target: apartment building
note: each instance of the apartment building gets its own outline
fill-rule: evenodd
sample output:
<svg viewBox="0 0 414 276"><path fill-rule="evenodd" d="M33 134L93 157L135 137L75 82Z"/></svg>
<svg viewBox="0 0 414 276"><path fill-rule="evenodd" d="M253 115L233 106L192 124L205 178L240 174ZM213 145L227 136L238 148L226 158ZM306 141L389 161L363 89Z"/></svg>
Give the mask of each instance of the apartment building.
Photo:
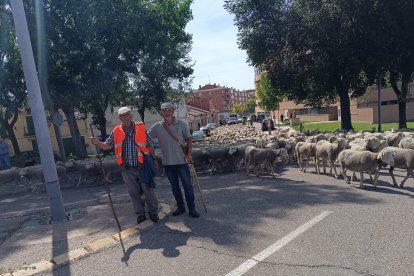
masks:
<svg viewBox="0 0 414 276"><path fill-rule="evenodd" d="M209 84L202 86L200 85L198 90L194 90L192 95L187 101L187 105L202 109L210 112L212 120L217 123L221 121L226 121L230 113L231 107L235 104L245 104L252 95L254 95L254 90L243 90L241 91L234 88L223 87L218 85L214 84Z"/></svg>
<svg viewBox="0 0 414 276"><path fill-rule="evenodd" d="M21 111L14 126L14 132L21 152L29 156L38 156L38 147L35 133L33 117L30 113ZM94 148L89 143L90 134L88 128L88 122L81 117L79 113L74 113L80 134L86 146L88 153L93 153ZM63 123L60 127L63 144L67 158L71 154L75 154L75 151L68 125L66 119L64 119ZM56 137L52 122L48 121L48 129L51 140L53 152L57 155L60 155ZM5 140L9 143L10 155L13 156L15 155L10 141L7 137L4 129L0 124L0 131L1 135L6 137ZM61 114L64 117L63 111Z"/></svg>

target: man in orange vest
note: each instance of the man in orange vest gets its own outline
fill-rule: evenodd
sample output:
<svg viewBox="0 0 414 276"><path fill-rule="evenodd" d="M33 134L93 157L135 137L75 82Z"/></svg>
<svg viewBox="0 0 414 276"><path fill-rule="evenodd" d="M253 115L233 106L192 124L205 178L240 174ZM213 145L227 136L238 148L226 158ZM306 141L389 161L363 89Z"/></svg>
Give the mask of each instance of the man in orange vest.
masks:
<svg viewBox="0 0 414 276"><path fill-rule="evenodd" d="M150 155L154 163L154 168L159 169L159 165L156 160L153 148L153 140L146 134L145 125L142 123L132 121L132 111L127 107L121 107L118 111L118 117L122 123L116 126L105 142L100 142L96 137L91 137L91 143L98 146L101 150L109 150L113 148L115 152L115 157L119 166L122 166L122 176L125 183L133 205L135 213L137 214L137 224L146 220L145 209L145 202L147 203L149 218L156 223L159 219L158 214L158 201L154 191L155 185L153 181L150 183L140 183L139 178L139 168L144 162L144 156ZM142 192L145 196L145 201L141 197Z"/></svg>

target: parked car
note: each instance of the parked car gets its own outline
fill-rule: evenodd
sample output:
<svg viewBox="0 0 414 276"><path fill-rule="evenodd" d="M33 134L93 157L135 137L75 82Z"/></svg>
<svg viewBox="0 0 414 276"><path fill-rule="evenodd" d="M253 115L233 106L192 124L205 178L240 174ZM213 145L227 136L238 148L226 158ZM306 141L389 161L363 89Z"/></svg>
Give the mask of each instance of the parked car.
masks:
<svg viewBox="0 0 414 276"><path fill-rule="evenodd" d="M215 129L217 126L217 124L215 123L207 123L209 124L205 125L211 129Z"/></svg>
<svg viewBox="0 0 414 276"><path fill-rule="evenodd" d="M209 123L206 125L201 127L200 130L204 132L205 132L208 136L211 130L216 128L216 124L214 123Z"/></svg>
<svg viewBox="0 0 414 276"><path fill-rule="evenodd" d="M274 123L272 119L264 119L261 124L261 130L264 131L268 131L270 126L271 131L272 130L275 130Z"/></svg>
<svg viewBox="0 0 414 276"><path fill-rule="evenodd" d="M228 125L237 124L238 122L237 117L235 118L230 117L228 121L227 122Z"/></svg>
<svg viewBox="0 0 414 276"><path fill-rule="evenodd" d="M205 132L200 130L198 131L194 131L192 134L192 141L196 142L199 141L203 141L207 136Z"/></svg>

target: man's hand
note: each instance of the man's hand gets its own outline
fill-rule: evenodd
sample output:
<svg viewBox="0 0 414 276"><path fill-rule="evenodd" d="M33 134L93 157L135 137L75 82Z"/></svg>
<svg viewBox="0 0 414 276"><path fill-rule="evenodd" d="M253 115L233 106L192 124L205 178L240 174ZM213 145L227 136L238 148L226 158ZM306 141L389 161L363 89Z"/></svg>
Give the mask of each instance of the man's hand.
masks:
<svg viewBox="0 0 414 276"><path fill-rule="evenodd" d="M160 166L158 162L155 158L154 156L153 160L153 164L155 168L156 171L159 171L160 170Z"/></svg>
<svg viewBox="0 0 414 276"><path fill-rule="evenodd" d="M99 140L98 138L94 137L90 137L91 143L94 145L98 145L100 141Z"/></svg>
<svg viewBox="0 0 414 276"><path fill-rule="evenodd" d="M101 142L98 138L94 137L91 137L90 139L92 144L97 146L99 149L107 151L108 150L112 149L112 147L103 142Z"/></svg>
<svg viewBox="0 0 414 276"><path fill-rule="evenodd" d="M185 159L186 159L188 163L192 163L193 159L192 161L192 155L193 154L189 153L185 155Z"/></svg>

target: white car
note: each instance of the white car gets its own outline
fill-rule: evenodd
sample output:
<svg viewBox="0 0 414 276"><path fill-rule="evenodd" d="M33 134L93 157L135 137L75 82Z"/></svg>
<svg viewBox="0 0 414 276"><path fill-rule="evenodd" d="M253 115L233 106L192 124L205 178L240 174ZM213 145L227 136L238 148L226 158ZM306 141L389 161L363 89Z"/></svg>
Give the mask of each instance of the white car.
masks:
<svg viewBox="0 0 414 276"><path fill-rule="evenodd" d="M199 141L203 141L206 136L208 136L204 133L205 132L200 130L198 131L194 131L192 134L192 140L195 142Z"/></svg>

